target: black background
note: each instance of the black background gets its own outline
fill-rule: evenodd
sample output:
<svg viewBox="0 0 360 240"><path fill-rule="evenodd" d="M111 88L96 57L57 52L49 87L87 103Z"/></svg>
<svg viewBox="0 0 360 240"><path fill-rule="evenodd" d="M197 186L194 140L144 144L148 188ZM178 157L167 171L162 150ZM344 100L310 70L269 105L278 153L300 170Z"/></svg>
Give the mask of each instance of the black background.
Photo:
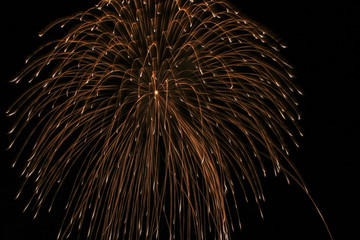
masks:
<svg viewBox="0 0 360 240"><path fill-rule="evenodd" d="M300 99L303 119L301 123L305 136L301 141L301 148L292 152L292 159L298 167L308 185L311 194L321 210L335 239L354 239L360 235L359 213L359 168L354 166L360 160L358 151L359 145L360 124L359 63L360 48L358 41L360 22L357 16L358 10L353 3L342 1L329 1L324 5L313 5L314 1L288 2L287 4L277 1L232 1L241 11L277 34L290 47L284 51L284 55L295 67L295 74L298 82L306 95ZM43 42L36 36L46 25L54 20L88 8L97 1L73 0L3 1L0 6L2 10L1 21L1 97L1 155L0 239L56 239L57 231L60 226L63 206L57 206L51 214L43 211L36 220L32 220L32 212L21 213L26 204L26 199L13 200L22 181L18 178L21 169L11 167L11 162L14 155L14 151L4 151L12 139L7 134L13 119L4 117L6 109L25 88L8 83L24 65L24 59ZM270 178L264 181L267 201L263 206L265 220L261 219L256 209L252 204L244 205L242 219L244 229L235 239L330 239L322 222L311 202L301 190L295 185L288 186L282 177Z"/></svg>

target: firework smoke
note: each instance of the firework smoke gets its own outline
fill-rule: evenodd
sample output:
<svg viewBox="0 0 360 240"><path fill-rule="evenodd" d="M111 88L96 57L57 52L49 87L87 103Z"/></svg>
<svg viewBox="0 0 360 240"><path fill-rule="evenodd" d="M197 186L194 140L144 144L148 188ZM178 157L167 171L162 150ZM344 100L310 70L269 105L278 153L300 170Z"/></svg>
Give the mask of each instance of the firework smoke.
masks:
<svg viewBox="0 0 360 240"><path fill-rule="evenodd" d="M292 82L291 67L278 53L283 46L269 33L252 21L244 17L225 1L195 0L107 0L103 0L95 8L55 22L38 35L40 36L58 26L69 30L63 38L44 45L26 60L27 66L12 82L29 81L32 85L13 105L6 114L18 117L10 131L15 137L9 148L17 141L24 140L17 159L28 156L22 174L26 180L33 179L36 187L28 206L35 208L35 217L46 199L50 198L49 210L66 179L77 172L66 208L66 217L57 238L64 239L77 228L86 231L87 236L96 239L159 239L160 227L164 225L170 239L191 239L207 239L207 235L212 234L218 239L229 239L234 228L241 227L238 212L229 209L238 209L238 192L247 200L251 194L259 204L264 198L261 180L269 171L282 174L295 181L306 190L300 176L288 157L288 143L290 138L297 145L296 138L301 135L297 123L300 118L294 96L301 93Z"/></svg>

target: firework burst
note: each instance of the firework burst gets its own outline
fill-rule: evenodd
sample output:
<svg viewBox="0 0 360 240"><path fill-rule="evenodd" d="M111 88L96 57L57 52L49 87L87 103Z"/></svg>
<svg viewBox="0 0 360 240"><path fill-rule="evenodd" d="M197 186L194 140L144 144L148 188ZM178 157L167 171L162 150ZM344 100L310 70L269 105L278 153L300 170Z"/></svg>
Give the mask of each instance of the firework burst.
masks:
<svg viewBox="0 0 360 240"><path fill-rule="evenodd" d="M28 206L34 206L36 214L50 194L49 210L66 179L77 171L66 207L66 217L57 238L64 239L76 228L86 229L86 234L97 239L158 239L161 225L167 230L169 238L191 239L205 239L210 232L218 239L229 239L234 228L241 226L238 211L230 212L230 204L238 209L235 186L241 186L244 199L253 194L260 207L260 201L264 200L261 179L270 170L294 180L306 190L304 183L288 157L288 143L290 138L297 145L296 139L301 133L296 122L300 119L294 95L301 93L292 82L291 67L278 53L283 46L269 33L252 21L244 17L225 1L195 0L130 0L103 0L97 6L86 11L57 21L41 32L40 36L58 26L69 30L63 38L44 45L26 60L26 67L12 82L29 81L32 86L9 108L8 116L17 115L18 119L10 131L15 137L9 148L27 132L17 159L30 152L22 174L26 180L33 179L36 187Z"/></svg>

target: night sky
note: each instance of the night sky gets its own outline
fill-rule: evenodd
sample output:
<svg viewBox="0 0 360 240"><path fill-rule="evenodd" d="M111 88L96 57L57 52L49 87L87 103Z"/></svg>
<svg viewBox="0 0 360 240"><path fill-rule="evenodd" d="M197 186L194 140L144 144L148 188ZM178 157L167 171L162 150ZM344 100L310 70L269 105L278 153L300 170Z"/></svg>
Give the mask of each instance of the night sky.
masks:
<svg viewBox="0 0 360 240"><path fill-rule="evenodd" d="M274 32L288 47L282 54L295 68L296 81L306 95L300 98L302 118L301 124L305 136L301 140L301 149L292 149L291 157L308 185L310 193L323 214L335 239L352 239L360 234L359 205L359 168L354 167L359 160L360 128L359 58L360 48L356 34L360 34L360 22L358 18L358 8L353 4L342 1L316 5L311 1L302 1L298 3L285 4L275 1L234 1L242 13ZM54 20L89 8L97 2L93 0L55 0L49 1L40 0L36 1L2 1L1 6L2 11L1 32L1 99L0 103L1 131L0 185L1 189L0 206L0 239L9 240L32 239L56 239L64 211L61 203L50 213L41 210L36 220L32 220L33 212L21 213L27 202L25 197L30 195L31 188L26 188L27 192L18 200L13 200L23 180L18 178L21 168L11 168L12 160L15 156L15 150L5 151L12 138L6 134L15 118L5 118L5 110L26 88L26 83L19 86L8 83L24 66L25 58L45 41L38 37L38 32ZM254 203L248 204L241 202L243 231L239 232L233 239L255 240L266 239L318 239L330 239L323 223L312 203L303 191L294 183L288 186L284 177L269 176L264 182L266 201L263 205L264 221L260 216ZM76 239L76 234L69 239Z"/></svg>

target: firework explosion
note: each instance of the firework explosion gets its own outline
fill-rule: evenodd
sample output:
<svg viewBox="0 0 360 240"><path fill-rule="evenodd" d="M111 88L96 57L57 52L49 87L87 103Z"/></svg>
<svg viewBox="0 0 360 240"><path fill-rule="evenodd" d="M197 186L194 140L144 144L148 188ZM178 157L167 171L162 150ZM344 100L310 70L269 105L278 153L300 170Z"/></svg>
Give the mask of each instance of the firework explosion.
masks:
<svg viewBox="0 0 360 240"><path fill-rule="evenodd" d="M27 67L12 82L29 81L32 85L7 112L8 116L17 115L17 120L10 132L16 136L9 149L20 136L26 135L17 159L30 152L24 166L25 185L31 178L35 183L35 191L28 205L35 209L35 218L45 199L50 197L49 212L65 180L77 172L66 207L66 217L57 238L64 239L76 229L85 229L87 236L99 239L158 239L163 226L171 239L191 239L205 239L211 234L218 239L229 239L232 231L241 226L238 212L229 209L238 209L235 186L241 186L241 192L246 200L253 195L259 205L264 200L261 179L270 170L294 180L306 191L303 181L289 159L287 143L291 138L296 143L297 136L302 135L296 123L300 118L293 95L300 93L292 81L291 68L279 55L278 51L282 46L277 39L250 20L244 17L225 1L195 0L107 0L84 12L57 21L41 32L40 36L57 26L70 29L63 39L50 42L40 48L26 60Z"/></svg>

